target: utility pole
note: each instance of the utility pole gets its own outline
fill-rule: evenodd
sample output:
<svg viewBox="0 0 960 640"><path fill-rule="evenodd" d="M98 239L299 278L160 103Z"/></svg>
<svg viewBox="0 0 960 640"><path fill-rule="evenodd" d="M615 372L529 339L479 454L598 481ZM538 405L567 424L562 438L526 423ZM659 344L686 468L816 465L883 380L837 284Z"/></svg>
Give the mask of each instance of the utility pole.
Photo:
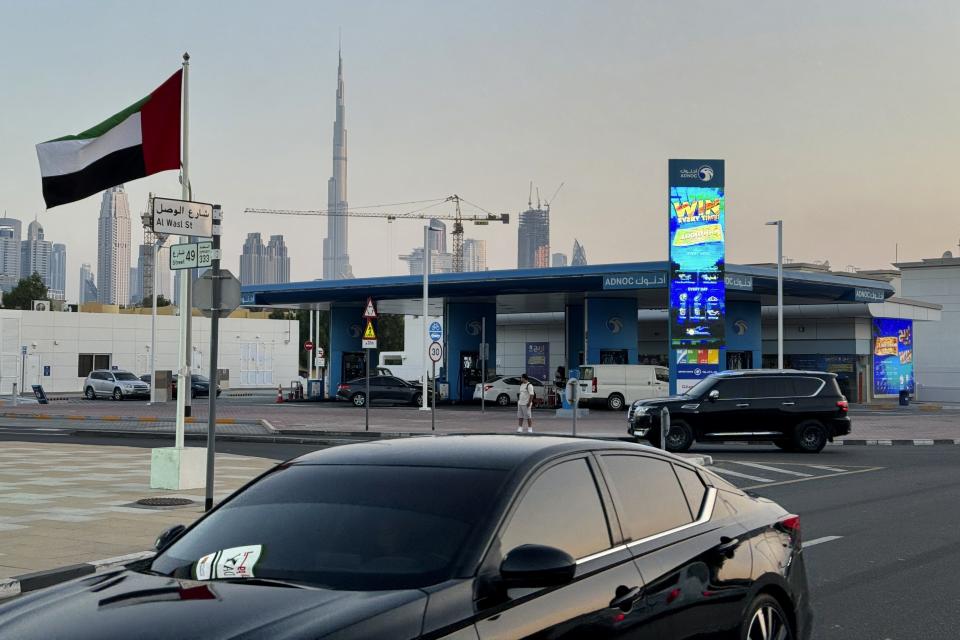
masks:
<svg viewBox="0 0 960 640"><path fill-rule="evenodd" d="M774 221L766 222L767 226L777 226L777 357L777 369L784 369L783 317L783 219Z"/></svg>
<svg viewBox="0 0 960 640"><path fill-rule="evenodd" d="M217 393L219 380L218 360L219 338L219 326L221 299L221 261L220 257L222 213L220 205L214 205L212 221L212 250L211 271L212 277L211 300L211 324L209 374L209 400L207 440L205 511L211 510L213 506L215 451L215 437ZM185 389L181 389L179 393L184 394Z"/></svg>

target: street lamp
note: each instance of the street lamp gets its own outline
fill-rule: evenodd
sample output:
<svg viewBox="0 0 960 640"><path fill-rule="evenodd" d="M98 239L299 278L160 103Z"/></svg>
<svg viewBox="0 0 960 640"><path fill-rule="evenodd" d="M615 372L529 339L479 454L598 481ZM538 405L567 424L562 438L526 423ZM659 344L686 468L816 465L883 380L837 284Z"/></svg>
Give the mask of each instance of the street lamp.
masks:
<svg viewBox="0 0 960 640"><path fill-rule="evenodd" d="M421 393L422 399L420 410L429 410L427 395L427 386L429 381L430 369L429 360L427 352L428 346L427 340L428 326L428 320L429 274L431 265L430 232L442 232L444 228L434 227L432 222L424 227L423 275L423 290L422 341L421 356L423 360L423 369Z"/></svg>
<svg viewBox="0 0 960 640"><path fill-rule="evenodd" d="M784 369L783 325L783 232L783 219L765 223L768 226L777 226L777 358L777 369Z"/></svg>

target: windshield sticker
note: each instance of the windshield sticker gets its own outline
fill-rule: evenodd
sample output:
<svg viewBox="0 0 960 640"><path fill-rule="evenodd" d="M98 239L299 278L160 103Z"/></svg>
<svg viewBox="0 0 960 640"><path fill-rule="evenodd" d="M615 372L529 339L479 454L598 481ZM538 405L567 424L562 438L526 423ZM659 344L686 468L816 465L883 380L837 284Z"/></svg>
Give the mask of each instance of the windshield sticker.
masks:
<svg viewBox="0 0 960 640"><path fill-rule="evenodd" d="M255 577L254 569L262 554L262 545L248 545L221 550L201 557L196 563L194 570L194 575L197 580L230 579Z"/></svg>

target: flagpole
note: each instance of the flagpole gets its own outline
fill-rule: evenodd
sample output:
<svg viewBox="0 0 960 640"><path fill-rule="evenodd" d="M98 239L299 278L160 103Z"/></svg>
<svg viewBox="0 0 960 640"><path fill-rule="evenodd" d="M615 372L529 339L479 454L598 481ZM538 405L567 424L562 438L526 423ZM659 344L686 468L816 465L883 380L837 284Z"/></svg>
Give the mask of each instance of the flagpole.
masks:
<svg viewBox="0 0 960 640"><path fill-rule="evenodd" d="M188 272L181 272L180 285L178 293L179 315L179 345L176 424L175 448L180 449L184 447L184 437L186 410L186 400L190 395L189 358L191 346L189 336L190 325L189 320L192 313L190 295L190 277ZM189 154L188 138L189 128L188 89L189 54L184 52L182 66L182 125L181 170L182 200L190 200L188 164ZM190 242L190 237L181 237L181 242Z"/></svg>

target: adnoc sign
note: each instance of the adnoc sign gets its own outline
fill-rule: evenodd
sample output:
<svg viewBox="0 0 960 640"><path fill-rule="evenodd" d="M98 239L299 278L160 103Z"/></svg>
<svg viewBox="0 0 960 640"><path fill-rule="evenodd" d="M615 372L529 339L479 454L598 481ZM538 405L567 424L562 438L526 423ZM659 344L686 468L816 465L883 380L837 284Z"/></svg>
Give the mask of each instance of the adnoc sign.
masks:
<svg viewBox="0 0 960 640"><path fill-rule="evenodd" d="M705 349L718 350L725 345L725 221L724 160L669 160L669 251L670 267L669 278L670 332L671 348L675 350ZM702 366L683 371L686 378L699 371L699 378L708 375L714 367ZM713 356L701 364L712 365ZM678 386L685 384L677 373Z"/></svg>

